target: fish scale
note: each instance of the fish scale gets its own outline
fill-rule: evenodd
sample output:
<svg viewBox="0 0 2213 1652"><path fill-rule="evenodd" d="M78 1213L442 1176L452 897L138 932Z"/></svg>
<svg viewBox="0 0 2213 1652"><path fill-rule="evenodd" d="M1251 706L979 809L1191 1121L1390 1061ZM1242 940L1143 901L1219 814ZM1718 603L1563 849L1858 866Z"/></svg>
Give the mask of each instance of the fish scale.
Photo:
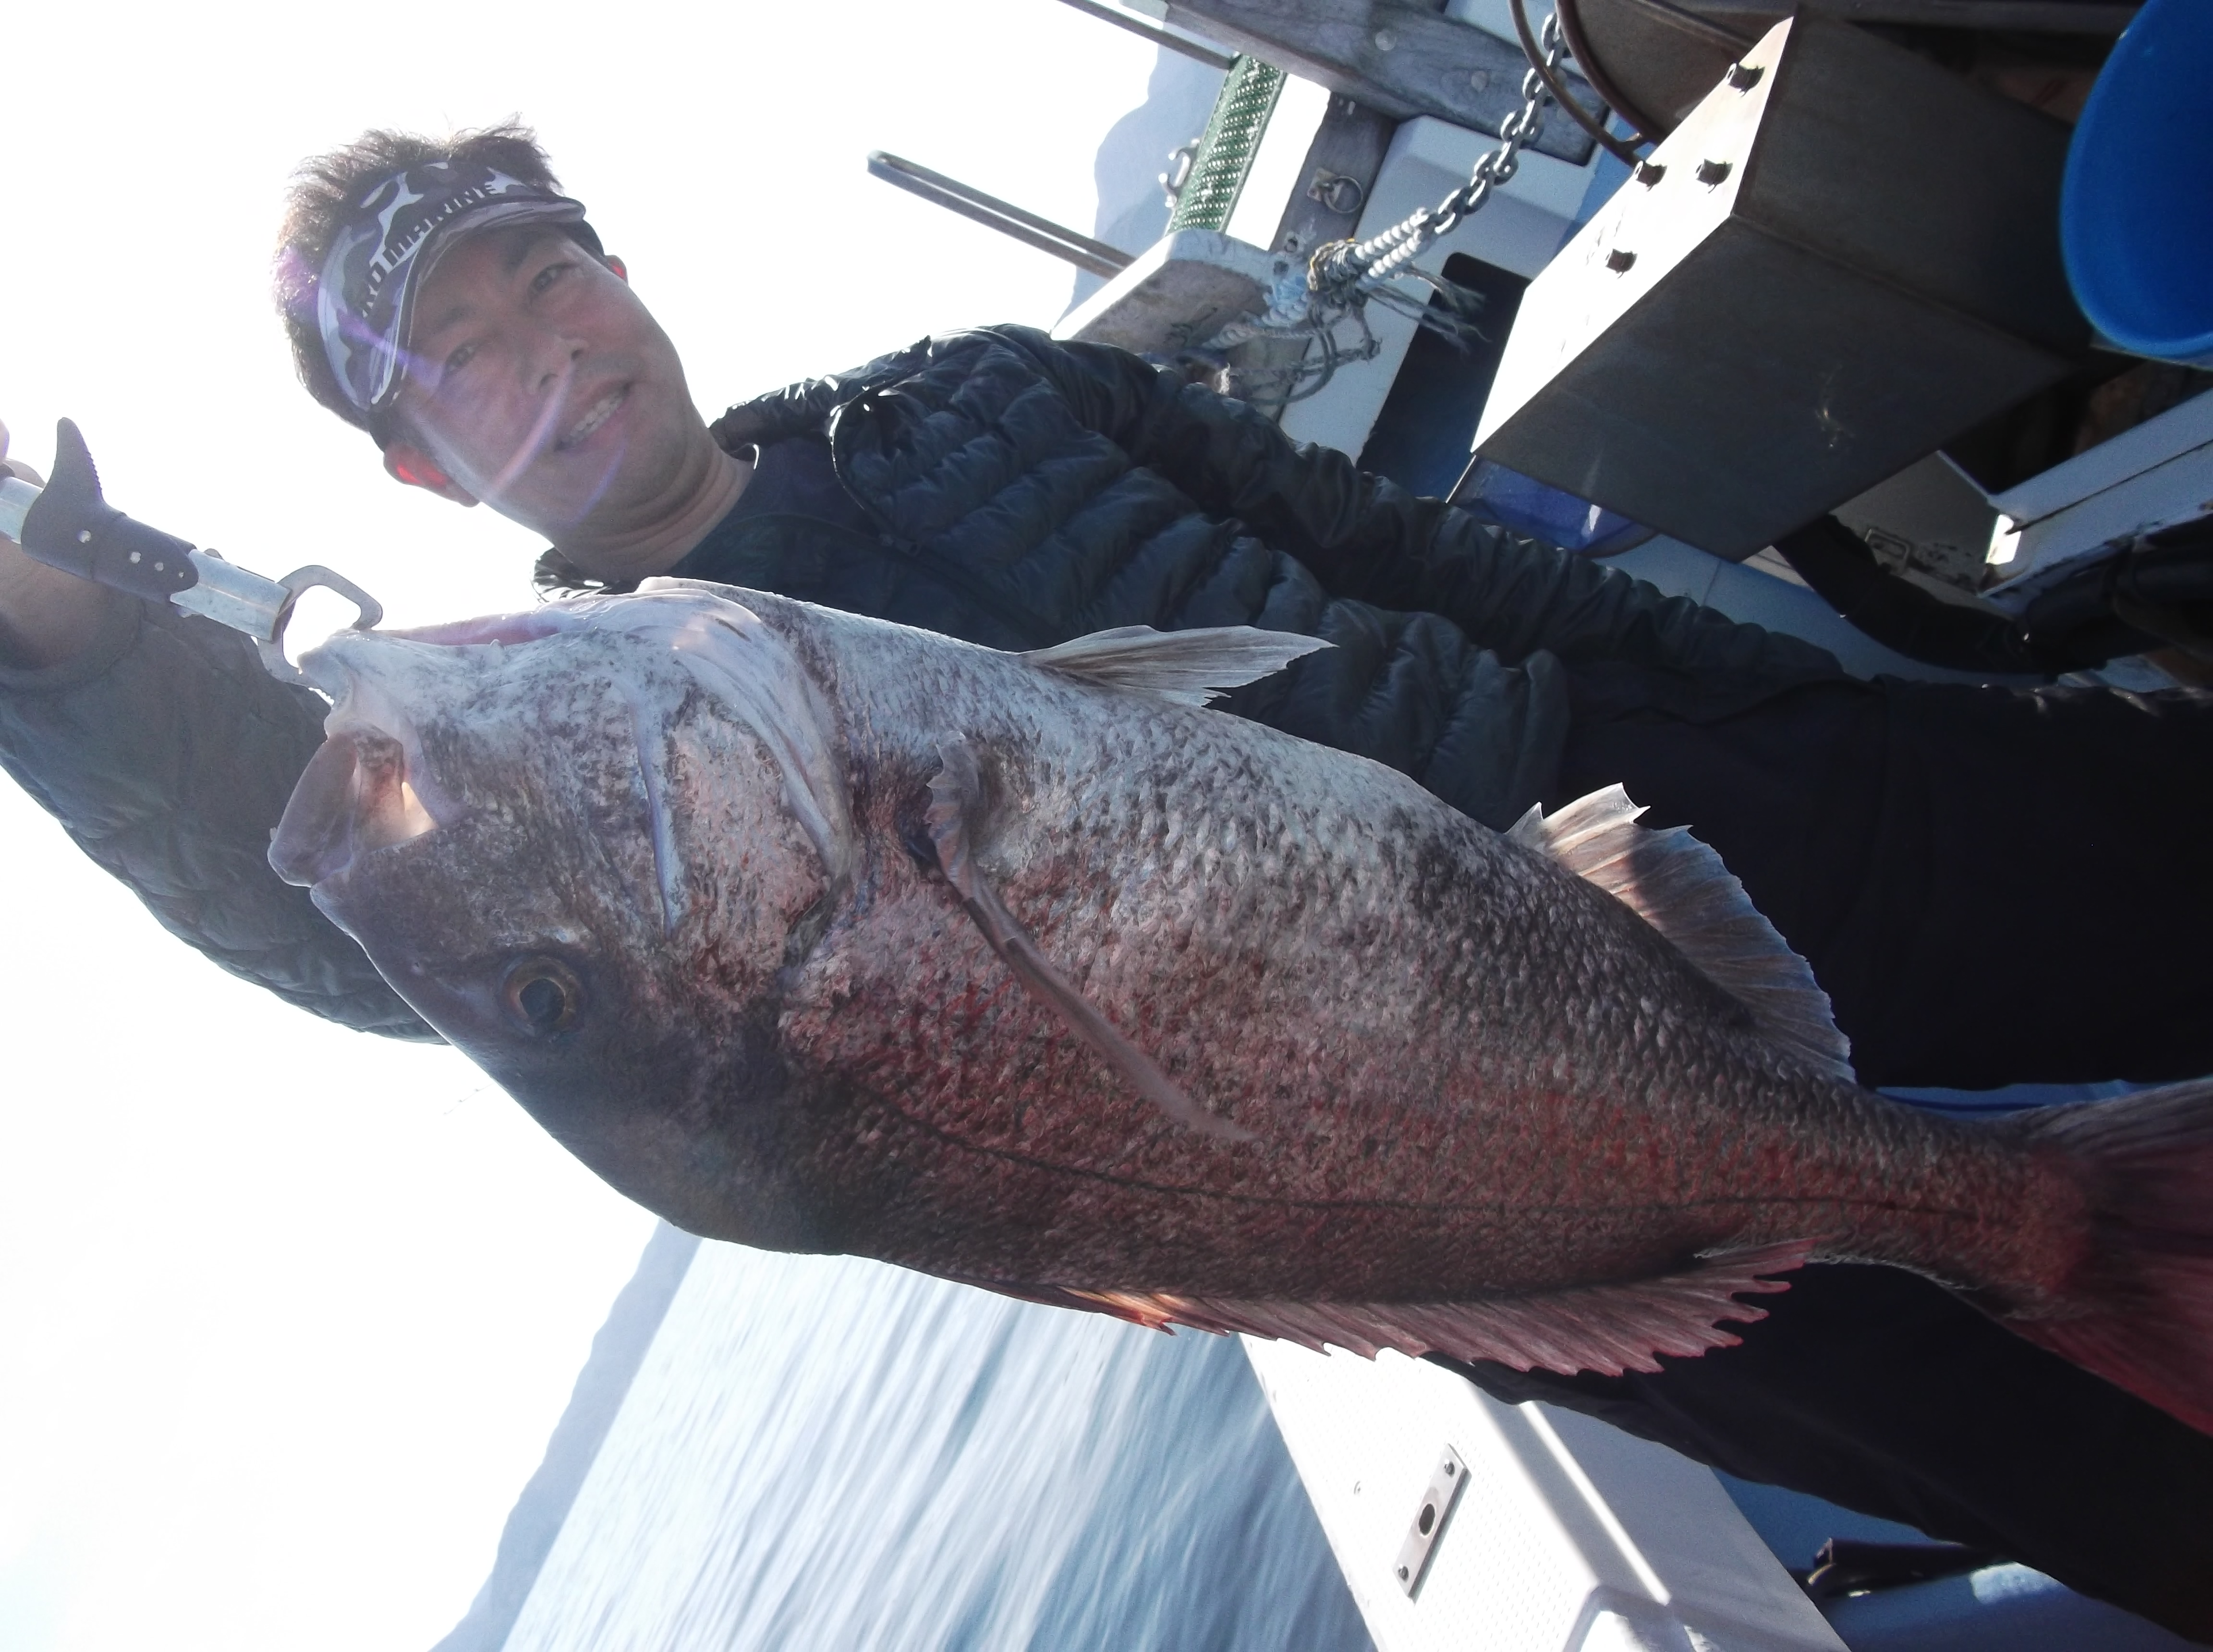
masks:
<svg viewBox="0 0 2213 1652"><path fill-rule="evenodd" d="M1162 1323L1613 1372L1726 1344L1779 1274L1816 1255L1889 1262L1954 1283L2012 1326L2205 1426L2212 1237L2177 1189L2213 1181L2204 1086L2103 1105L2093 1118L1978 1125L1917 1113L1854 1086L1820 991L1710 852L1680 832L1644 832L1617 789L1496 835L1385 768L1202 707L1204 688L1233 688L1317 643L1258 632L1112 633L1017 656L754 593L675 582L412 637L344 634L304 663L338 703L271 851L420 1011L612 1183L697 1233L783 1248L849 1250L1027 1296Z"/></svg>
<svg viewBox="0 0 2213 1652"><path fill-rule="evenodd" d="M1054 684L1014 720L995 714L1004 692L871 692L905 680L896 671L870 674L869 728L908 731L905 748L868 753L869 766L918 789L935 761L918 699L1007 759L997 787L1021 801L976 846L1010 906L1112 1020L1143 1033L1153 1054L1204 1104L1241 1120L1255 1104L1270 1113L1265 1155L1195 1141L1146 1107L1103 1062L1066 1040L1050 1012L1010 990L997 996L994 1024L945 1028L971 1057L959 1070L899 1063L869 1043L872 1021L817 1007L802 984L785 1003L783 1026L802 1061L824 1071L868 1070L897 1116L967 1148L930 1155L926 1228L892 1259L948 1272L980 1272L998 1251L963 1252L941 1217L966 1233L1010 1198L998 1155L1055 1161L1025 1195L1061 1219L1031 1246L1067 1246L1056 1283L1164 1283L1180 1289L1278 1295L1315 1288L1310 1260L1262 1262L1277 1221L1295 1228L1314 1201L1382 1205L1388 1216L1347 1213L1333 1271L1364 1248L1359 1287L1389 1298L1529 1287L1558 1280L1564 1253L1585 1277L1665 1268L1703 1247L1772 1238L1737 1215L1693 1228L1680 1214L1709 1182L1710 1161L1673 1155L1647 1134L1655 1111L1713 1114L1716 1099L1643 1095L1631 1113L1538 1090L1529 1074L1552 1049L1613 1050L1625 1060L1582 1064L1619 1089L1658 1082L1650 1014L1624 1011L1612 976L1642 964L1643 997L1714 1021L1717 994L1656 946L1635 959L1614 936L1628 921L1546 866L1440 809L1429 821L1450 844L1462 895L1472 862L1489 895L1475 926L1439 909L1448 875L1407 878L1408 814L1295 793L1313 748L1208 713L1129 716L1127 700ZM843 968L875 972L881 996L926 1005L1000 972L979 936L942 924L942 897L922 868L891 865L883 888L829 939ZM1651 1185L1630 1191L1638 1205L1669 1204L1669 1219L1626 1241L1572 1197L1556 1230L1536 1211L1515 1213L1517 1267L1492 1235L1455 1244L1447 1232L1461 1206L1509 1210L1533 1180L1589 1162L1568 1147L1622 1141ZM1711 1065L1746 1067L1762 1055L1732 1005L1706 1033ZM1228 1223L1211 1243L1176 1198L1261 1200L1264 1212ZM1384 1178L1371 1158L1327 1150L1347 1133L1373 1131L1380 1114L1403 1145ZM1250 865L1256 816L1299 822L1279 832L1289 875L1264 881ZM1436 972L1428 963L1472 926L1478 937L1466 961ZM1284 958L1285 913L1329 914ZM1113 777L1163 773L1172 756L1175 780L1134 798ZM1523 971L1477 972L1474 957L1518 957ZM1792 1105L1810 1106L1825 1087L1800 1077ZM1593 1023L1561 1022L1552 1006L1582 1006ZM1484 1126L1499 1113L1526 1125L1516 1137ZM1516 1029L1509 1039L1472 1036L1484 1023ZM1119 892L1103 928L1098 891ZM1762 1122L1751 1110L1728 1119L1740 1132ZM1051 734L1072 760L1049 764ZM899 840L888 817L872 836ZM878 808L896 811L896 783Z"/></svg>

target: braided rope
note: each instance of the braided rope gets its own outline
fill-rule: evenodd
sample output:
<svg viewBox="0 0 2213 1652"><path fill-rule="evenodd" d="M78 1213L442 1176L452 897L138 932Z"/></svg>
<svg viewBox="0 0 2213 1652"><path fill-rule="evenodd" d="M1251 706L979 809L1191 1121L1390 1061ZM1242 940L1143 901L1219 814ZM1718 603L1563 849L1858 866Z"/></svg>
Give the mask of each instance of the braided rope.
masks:
<svg viewBox="0 0 2213 1652"><path fill-rule="evenodd" d="M1418 322L1450 330L1454 324L1434 315L1427 301L1394 289L1392 283L1406 277L1445 291L1437 278L1411 267L1412 262L1487 204L1494 192L1519 171L1521 152L1537 137L1566 46L1556 17L1547 16L1540 34L1543 70L1533 60L1521 83L1522 105L1499 128L1499 146L1478 161L1467 182L1452 194L1363 242L1344 239L1317 247L1304 271L1279 284L1265 314L1230 324L1209 342L1215 351L1252 341L1309 341L1308 355L1289 366L1247 369L1242 375L1249 386L1273 385L1289 404L1316 394L1345 364L1375 358L1381 348L1365 313L1370 302L1412 315ZM1339 334L1348 321L1355 331L1350 341Z"/></svg>
<svg viewBox="0 0 2213 1652"><path fill-rule="evenodd" d="M1467 183L1436 205L1422 210L1363 243L1345 240L1323 244L1308 261L1310 290L1325 302L1350 302L1356 290L1389 279L1487 204L1493 189L1509 181L1519 169L1521 151L1537 137L1543 123L1548 76L1556 78L1565 49L1556 15L1549 15L1539 34L1544 69L1533 64L1521 82L1522 107L1501 125L1499 147L1478 160Z"/></svg>

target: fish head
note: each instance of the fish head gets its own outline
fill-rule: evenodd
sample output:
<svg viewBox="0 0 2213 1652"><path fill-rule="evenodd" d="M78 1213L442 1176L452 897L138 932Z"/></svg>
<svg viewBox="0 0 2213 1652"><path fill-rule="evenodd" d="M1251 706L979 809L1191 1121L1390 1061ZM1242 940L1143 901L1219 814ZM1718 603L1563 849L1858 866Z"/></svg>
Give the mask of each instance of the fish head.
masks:
<svg viewBox="0 0 2213 1652"><path fill-rule="evenodd" d="M412 633L340 633L301 662L332 701L323 744L302 774L271 841L271 865L357 942L399 996L604 1178L692 1230L804 1248L770 1137L785 1077L774 1050L777 978L822 929L845 887L853 834L826 698L783 639L741 604L694 588L593 599Z"/></svg>

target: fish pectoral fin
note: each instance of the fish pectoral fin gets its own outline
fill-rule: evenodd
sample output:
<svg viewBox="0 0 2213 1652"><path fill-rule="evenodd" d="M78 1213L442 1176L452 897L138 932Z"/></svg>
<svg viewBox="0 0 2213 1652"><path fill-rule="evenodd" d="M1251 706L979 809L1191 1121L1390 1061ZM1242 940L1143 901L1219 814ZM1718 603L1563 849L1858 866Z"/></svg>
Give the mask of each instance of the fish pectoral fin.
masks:
<svg viewBox="0 0 2213 1652"><path fill-rule="evenodd" d="M1622 902L1669 942L1694 967L1744 1006L1763 1034L1830 1076L1852 1081L1849 1041L1834 1023L1831 1003L1808 965L1762 915L1716 852L1682 827L1646 830L1635 823L1643 812L1618 783L1571 802L1548 817L1533 806L1507 834L1511 840L1548 858Z"/></svg>
<svg viewBox="0 0 2213 1652"><path fill-rule="evenodd" d="M1320 1351L1332 1344L1371 1358L1386 1348L1412 1356L1436 1352L1454 1359L1495 1361L1524 1371L1540 1369L1570 1375L1586 1369L1609 1375L1661 1370L1656 1355L1691 1356L1741 1341L1718 1321L1758 1321L1765 1310L1736 1301L1737 1293L1768 1294L1787 1289L1787 1283L1763 1276L1796 1269L1815 1251L1817 1241L1800 1241L1706 1256L1683 1272L1640 1281L1573 1287L1551 1292L1457 1301L1380 1304L1285 1300L1253 1300L977 1283L1031 1300L1094 1311L1159 1328L1179 1325L1219 1333L1239 1332L1292 1342Z"/></svg>
<svg viewBox="0 0 2213 1652"><path fill-rule="evenodd" d="M1204 706L1232 689L1277 672L1297 658L1332 644L1316 637L1241 626L1194 629L1165 633L1140 625L1096 632L1020 656L1027 662L1101 686L1143 693L1185 704Z"/></svg>
<svg viewBox="0 0 2213 1652"><path fill-rule="evenodd" d="M966 740L955 736L939 743L941 766L928 783L930 797L924 821L941 870L988 943L1028 991L1167 1117L1193 1131L1229 1141L1253 1141L1254 1133L1201 1108L1150 1057L1126 1037L1046 958L973 863L970 825L982 802L981 777L975 753Z"/></svg>

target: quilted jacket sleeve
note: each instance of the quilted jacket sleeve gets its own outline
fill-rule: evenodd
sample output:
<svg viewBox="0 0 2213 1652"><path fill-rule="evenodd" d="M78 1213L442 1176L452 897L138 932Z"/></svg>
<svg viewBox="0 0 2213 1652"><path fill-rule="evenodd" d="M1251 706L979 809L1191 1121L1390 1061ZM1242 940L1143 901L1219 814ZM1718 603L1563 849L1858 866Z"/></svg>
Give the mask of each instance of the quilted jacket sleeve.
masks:
<svg viewBox="0 0 2213 1652"><path fill-rule="evenodd" d="M314 908L306 891L283 884L266 863L267 843L298 775L321 740L322 703L309 692L271 679L245 638L207 621L132 600L113 603L105 633L78 657L44 670L0 669L0 765L52 814L93 860L132 888L166 929L233 972L304 1009L351 1027L409 1039L437 1038L382 980L357 944Z"/></svg>
<svg viewBox="0 0 2213 1652"><path fill-rule="evenodd" d="M1740 622L1594 562L1479 522L1466 512L1361 472L1349 457L1331 449L1291 442L1268 418L1107 345L1057 343L1029 329L993 330L1030 356L1085 422L1119 442L1135 460L1161 472L1204 509L1239 519L1260 538L1299 559L1329 594L1393 611L1432 613L1452 621L1476 644L1512 661L1546 650L1567 663L1625 662L1680 679L1679 710L1694 710L1698 701L1839 674L1832 655L1801 640Z"/></svg>

